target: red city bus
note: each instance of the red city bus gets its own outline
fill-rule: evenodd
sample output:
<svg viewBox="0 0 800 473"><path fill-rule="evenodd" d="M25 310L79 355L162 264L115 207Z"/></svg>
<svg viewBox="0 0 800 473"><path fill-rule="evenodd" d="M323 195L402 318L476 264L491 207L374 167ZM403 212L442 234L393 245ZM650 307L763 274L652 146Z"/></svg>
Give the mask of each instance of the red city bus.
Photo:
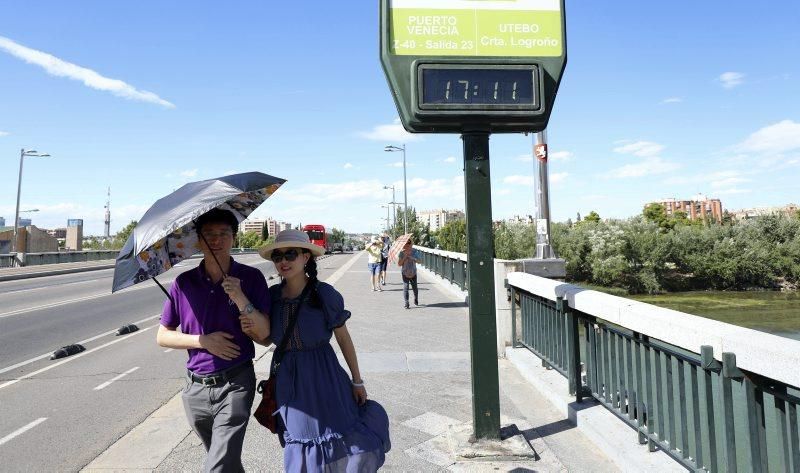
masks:
<svg viewBox="0 0 800 473"><path fill-rule="evenodd" d="M326 254L330 253L330 245L329 237L324 226L320 224L303 225L302 231L308 234L311 243L319 246L324 249Z"/></svg>

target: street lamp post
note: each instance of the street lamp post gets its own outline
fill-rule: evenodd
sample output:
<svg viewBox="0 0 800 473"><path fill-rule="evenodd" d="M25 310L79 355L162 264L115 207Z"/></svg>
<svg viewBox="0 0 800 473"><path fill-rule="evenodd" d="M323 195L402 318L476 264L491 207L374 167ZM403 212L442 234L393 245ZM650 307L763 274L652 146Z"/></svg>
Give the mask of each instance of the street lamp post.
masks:
<svg viewBox="0 0 800 473"><path fill-rule="evenodd" d="M46 153L39 153L35 150L25 150L23 147L20 154L20 159L16 205L13 236L11 249L15 256L15 262L17 259L17 241L19 225L21 186L23 166L24 159L26 156L31 157L49 157L50 155Z"/></svg>
<svg viewBox="0 0 800 473"><path fill-rule="evenodd" d="M397 202L396 203L395 192L395 187L396 186L393 185L389 186L385 186L382 188L386 190L391 189L392 191L392 201L389 203L392 204L392 225L393 230L396 225L396 208L395 206ZM391 236L394 237L394 235Z"/></svg>
<svg viewBox="0 0 800 473"><path fill-rule="evenodd" d="M404 216L403 220L404 224L404 233L408 234L408 220L407 197L407 187L406 164L406 146L404 143L401 147L391 145L387 145L384 149L385 152L393 152L402 151L403 155L403 166L404 184L403 188L404 194Z"/></svg>
<svg viewBox="0 0 800 473"><path fill-rule="evenodd" d="M387 209L386 226L386 230L388 234L389 232L389 221L390 223L389 212L390 208L388 204L386 205L381 205L381 208L385 208Z"/></svg>

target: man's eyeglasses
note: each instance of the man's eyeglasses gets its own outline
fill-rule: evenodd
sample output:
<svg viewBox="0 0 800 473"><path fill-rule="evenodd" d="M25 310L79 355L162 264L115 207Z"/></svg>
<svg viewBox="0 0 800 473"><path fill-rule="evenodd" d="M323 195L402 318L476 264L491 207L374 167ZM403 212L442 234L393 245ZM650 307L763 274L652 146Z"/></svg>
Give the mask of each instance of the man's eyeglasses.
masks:
<svg viewBox="0 0 800 473"><path fill-rule="evenodd" d="M271 261L276 264L280 263L284 258L289 262L292 262L296 260L300 253L297 249L291 248L284 252L277 250L273 250L270 256Z"/></svg>
<svg viewBox="0 0 800 473"><path fill-rule="evenodd" d="M218 238L221 239L231 238L234 234L230 231L224 231L220 232L202 232L202 237L206 240L213 240Z"/></svg>

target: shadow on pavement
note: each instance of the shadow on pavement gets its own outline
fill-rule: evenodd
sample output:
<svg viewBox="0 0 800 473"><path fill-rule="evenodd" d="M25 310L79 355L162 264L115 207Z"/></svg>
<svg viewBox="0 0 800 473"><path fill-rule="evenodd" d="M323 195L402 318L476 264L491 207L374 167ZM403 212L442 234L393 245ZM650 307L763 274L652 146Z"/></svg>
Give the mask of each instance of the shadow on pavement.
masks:
<svg viewBox="0 0 800 473"><path fill-rule="evenodd" d="M446 303L441 303L423 304L424 307L429 308L448 308L467 307L467 304L462 302L444 302Z"/></svg>

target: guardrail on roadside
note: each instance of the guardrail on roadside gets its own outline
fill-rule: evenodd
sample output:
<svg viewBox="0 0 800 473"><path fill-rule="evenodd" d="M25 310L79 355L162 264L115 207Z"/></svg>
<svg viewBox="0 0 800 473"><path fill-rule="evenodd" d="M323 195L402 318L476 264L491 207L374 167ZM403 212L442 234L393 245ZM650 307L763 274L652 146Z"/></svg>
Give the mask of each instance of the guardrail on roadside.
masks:
<svg viewBox="0 0 800 473"><path fill-rule="evenodd" d="M96 250L91 251L76 251L54 252L24 253L24 266L30 266L46 264L81 262L93 261L111 259L115 259L119 252L118 250ZM13 267L16 255L12 254L0 254L0 268Z"/></svg>
<svg viewBox="0 0 800 473"><path fill-rule="evenodd" d="M115 260L119 253L119 250L90 250L86 251L43 252L37 253L24 253L24 266L31 266L49 264L84 262L103 260ZM0 254L0 268L8 268L14 266L15 254ZM234 248L231 254L249 254L254 253L258 250L252 249L244 249Z"/></svg>
<svg viewBox="0 0 800 473"><path fill-rule="evenodd" d="M511 342L514 347L528 349L568 379L569 392L579 401L591 396L638 431L639 444L647 444L650 451L661 449L683 465L695 471L800 471L800 424L797 411L800 401L800 341L790 339L587 289L557 281L520 272L510 272L507 276L507 287L510 293ZM466 255L417 247L423 254L423 264L433 272L463 288L466 275Z"/></svg>

